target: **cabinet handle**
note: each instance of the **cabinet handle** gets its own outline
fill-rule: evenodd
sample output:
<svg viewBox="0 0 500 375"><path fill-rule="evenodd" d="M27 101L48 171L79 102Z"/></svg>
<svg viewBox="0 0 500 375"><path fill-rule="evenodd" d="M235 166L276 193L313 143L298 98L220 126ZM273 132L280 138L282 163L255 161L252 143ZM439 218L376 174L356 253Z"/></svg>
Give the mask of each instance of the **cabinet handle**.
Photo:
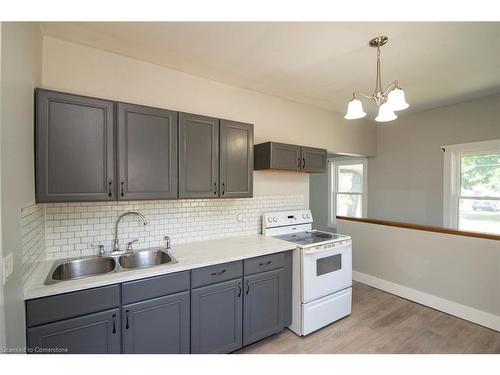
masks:
<svg viewBox="0 0 500 375"><path fill-rule="evenodd" d="M112 179L108 180L108 197L112 197L112 180L110 180Z"/></svg>
<svg viewBox="0 0 500 375"><path fill-rule="evenodd" d="M211 276L216 276L224 274L226 271L226 269L224 269L218 272L215 272L211 273Z"/></svg>
<svg viewBox="0 0 500 375"><path fill-rule="evenodd" d="M225 193L225 184L223 181L222 186L222 190L221 194L224 195Z"/></svg>
<svg viewBox="0 0 500 375"><path fill-rule="evenodd" d="M113 314L112 317L113 321L113 325L112 332L114 335L116 332L116 314Z"/></svg>
<svg viewBox="0 0 500 375"><path fill-rule="evenodd" d="M238 298L241 297L242 290L242 286L240 281L238 284L239 291L238 294Z"/></svg>
<svg viewBox="0 0 500 375"><path fill-rule="evenodd" d="M120 192L121 197L124 197L124 181L122 178L120 183L121 189L121 194Z"/></svg>
<svg viewBox="0 0 500 375"><path fill-rule="evenodd" d="M298 169L301 169L301 159L299 156L298 161Z"/></svg>
<svg viewBox="0 0 500 375"><path fill-rule="evenodd" d="M214 182L214 195L217 195L217 182Z"/></svg>
<svg viewBox="0 0 500 375"><path fill-rule="evenodd" d="M306 161L305 163L305 158L302 158L303 163L302 168L303 169L305 169L305 165Z"/></svg>
<svg viewBox="0 0 500 375"><path fill-rule="evenodd" d="M261 262L260 261L259 266L267 266L267 265L271 264L271 262L273 261L269 260L266 262Z"/></svg>
<svg viewBox="0 0 500 375"><path fill-rule="evenodd" d="M250 290L249 282L250 281L246 280L246 292L245 292L247 296L249 293L249 288Z"/></svg>
<svg viewBox="0 0 500 375"><path fill-rule="evenodd" d="M126 310L126 328L128 331L129 327L129 310Z"/></svg>

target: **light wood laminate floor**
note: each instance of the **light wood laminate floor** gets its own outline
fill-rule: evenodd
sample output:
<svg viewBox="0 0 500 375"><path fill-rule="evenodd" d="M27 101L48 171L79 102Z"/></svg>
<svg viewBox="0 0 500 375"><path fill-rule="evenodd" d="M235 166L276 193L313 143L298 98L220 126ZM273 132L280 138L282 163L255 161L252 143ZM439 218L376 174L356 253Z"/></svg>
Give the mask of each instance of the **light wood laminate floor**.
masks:
<svg viewBox="0 0 500 375"><path fill-rule="evenodd" d="M353 307L351 315L305 337L299 337L287 328L281 333L256 343L237 352L244 354L254 353L265 354L306 353L310 354L333 353L500 353L500 333L382 291L360 283L353 283Z"/></svg>

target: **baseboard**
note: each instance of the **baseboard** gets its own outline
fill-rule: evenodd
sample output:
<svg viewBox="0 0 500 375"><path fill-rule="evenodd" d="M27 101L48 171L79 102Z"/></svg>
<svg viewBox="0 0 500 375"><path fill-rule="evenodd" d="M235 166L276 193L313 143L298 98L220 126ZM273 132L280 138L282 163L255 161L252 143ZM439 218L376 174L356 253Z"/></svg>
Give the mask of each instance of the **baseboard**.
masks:
<svg viewBox="0 0 500 375"><path fill-rule="evenodd" d="M404 298L432 308L460 318L483 326L500 332L500 316L486 312L461 304L451 301L407 287L373 276L353 270L353 280Z"/></svg>

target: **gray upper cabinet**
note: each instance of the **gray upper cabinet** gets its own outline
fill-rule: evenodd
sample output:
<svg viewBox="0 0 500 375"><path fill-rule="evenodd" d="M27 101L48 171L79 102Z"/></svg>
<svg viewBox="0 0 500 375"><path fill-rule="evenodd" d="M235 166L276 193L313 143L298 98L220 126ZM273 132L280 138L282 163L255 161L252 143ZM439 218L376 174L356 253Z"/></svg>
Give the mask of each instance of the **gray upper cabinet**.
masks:
<svg viewBox="0 0 500 375"><path fill-rule="evenodd" d="M301 155L300 146L273 142L267 142L255 146L254 151L254 166L256 170L267 169L274 169L298 171L300 169Z"/></svg>
<svg viewBox="0 0 500 375"><path fill-rule="evenodd" d="M227 120L221 120L220 129L220 197L224 198L247 197L252 197L253 193L253 125Z"/></svg>
<svg viewBox="0 0 500 375"><path fill-rule="evenodd" d="M123 353L134 354L182 354L190 352L190 340L189 336L190 328L190 308L189 291L185 291L180 293L148 300L124 306L122 308L123 346Z"/></svg>
<svg viewBox="0 0 500 375"><path fill-rule="evenodd" d="M30 328L27 330L28 353L39 353L41 349L47 353L92 354L104 354L121 353L121 340L120 313L119 308L107 311L96 313Z"/></svg>
<svg viewBox="0 0 500 375"><path fill-rule="evenodd" d="M193 289L191 295L192 302L191 325L191 352L200 354L229 353L234 351L242 347L242 278L237 279L203 287Z"/></svg>
<svg viewBox="0 0 500 375"><path fill-rule="evenodd" d="M219 120L214 118L186 113L179 113L179 198L215 198L219 196Z"/></svg>
<svg viewBox="0 0 500 375"><path fill-rule="evenodd" d="M287 170L314 173L326 172L326 161L327 151L323 149L287 144L272 142L267 142L254 146L254 170L268 169Z"/></svg>
<svg viewBox="0 0 500 375"><path fill-rule="evenodd" d="M285 276L283 268L272 271L266 272L244 277L244 282L245 294L244 298L243 345L245 346L278 332L282 330L284 326L285 288Z"/></svg>
<svg viewBox="0 0 500 375"><path fill-rule="evenodd" d="M177 170L178 166L177 157L177 113L162 109L122 103L117 103L118 133L118 181L119 185L118 200L147 199L168 199L177 198Z"/></svg>
<svg viewBox="0 0 500 375"><path fill-rule="evenodd" d="M316 172L320 173L322 172L326 172L326 164L327 154L326 150L322 149L307 147L302 147L301 149L302 163L301 167L302 171L307 172L315 173Z"/></svg>
<svg viewBox="0 0 500 375"><path fill-rule="evenodd" d="M109 200L115 200L116 185L114 163L114 104L110 101L45 90L37 89L36 94L35 166L36 182L36 202L100 201Z"/></svg>

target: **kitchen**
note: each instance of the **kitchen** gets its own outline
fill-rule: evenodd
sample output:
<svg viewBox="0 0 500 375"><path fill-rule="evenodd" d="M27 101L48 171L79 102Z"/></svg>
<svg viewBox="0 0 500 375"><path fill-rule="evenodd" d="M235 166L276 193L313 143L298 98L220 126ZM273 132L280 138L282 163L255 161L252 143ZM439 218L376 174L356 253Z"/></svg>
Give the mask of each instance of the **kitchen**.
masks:
<svg viewBox="0 0 500 375"><path fill-rule="evenodd" d="M450 240L479 241L463 247L476 247L485 253L484 277L470 283L475 288L485 285L480 297L467 289L461 296L436 281L433 287L417 285L430 267L407 269L408 282L390 266L391 258L409 267L401 252L394 256L380 248L370 253L371 246L385 241L370 226L396 228L395 222L412 223L391 215L367 216L381 209L372 194L379 194L376 178L377 163L391 147L380 149L390 128L374 126L372 110L367 106L368 117L349 120L352 102L362 98L360 94L309 105L306 94L296 95L290 67L273 82L282 88L264 85L272 68L272 50L280 45L283 60L293 61L296 40L283 36L292 31L304 37L302 68L321 58L324 70L328 60L310 44L316 34L333 36L349 28L360 55L349 58L349 46L332 46L327 53L342 61L344 71L359 57L365 87L372 85L376 57L391 67L383 77L404 81L405 75L391 65L404 43L395 34L416 35L418 25L379 24L389 36L389 43L369 25L323 24L312 26L272 23L225 23L2 22L2 216L4 325L3 345L29 353L113 354L342 353L335 341L344 342L350 353L451 352L497 353L499 344L495 284L498 235L494 233L451 234L449 229L423 229L427 222L416 220L412 232L448 233ZM398 335L398 313L385 310L371 326L373 316L387 307L405 305L405 314L430 315L434 309L452 319L447 326L457 326L477 339L457 344L443 333L433 346L424 337L419 345L405 341L386 350L375 340ZM374 336L371 347L353 347L348 335L335 340L335 332L352 327ZM469 136L466 141L495 141L499 130L493 126L490 113L478 139ZM357 195L364 208L343 214L341 203ZM272 36L266 46L244 60L242 55L264 35ZM490 110L496 103L495 93L469 99ZM348 165L362 165L361 191L339 189L345 180L352 189L360 171ZM432 25L442 35L469 30L464 26ZM499 25L474 25L469 29L486 36ZM319 77L307 70L306 76L321 92ZM349 106L348 115L324 108L328 106ZM358 89L358 79L344 79L349 89ZM420 112L397 112L402 122ZM465 139L441 142L449 150ZM412 81L403 87L410 104ZM382 267L373 254L388 256ZM402 91L397 80L387 93ZM377 330L394 315L389 329ZM238 35L238 47L227 34ZM232 66L235 60L246 76ZM376 40L377 56L369 40ZM424 319L418 329L432 324ZM476 199L495 200L495 195ZM255 67L254 61L269 61ZM376 80L380 82L380 60Z"/></svg>

